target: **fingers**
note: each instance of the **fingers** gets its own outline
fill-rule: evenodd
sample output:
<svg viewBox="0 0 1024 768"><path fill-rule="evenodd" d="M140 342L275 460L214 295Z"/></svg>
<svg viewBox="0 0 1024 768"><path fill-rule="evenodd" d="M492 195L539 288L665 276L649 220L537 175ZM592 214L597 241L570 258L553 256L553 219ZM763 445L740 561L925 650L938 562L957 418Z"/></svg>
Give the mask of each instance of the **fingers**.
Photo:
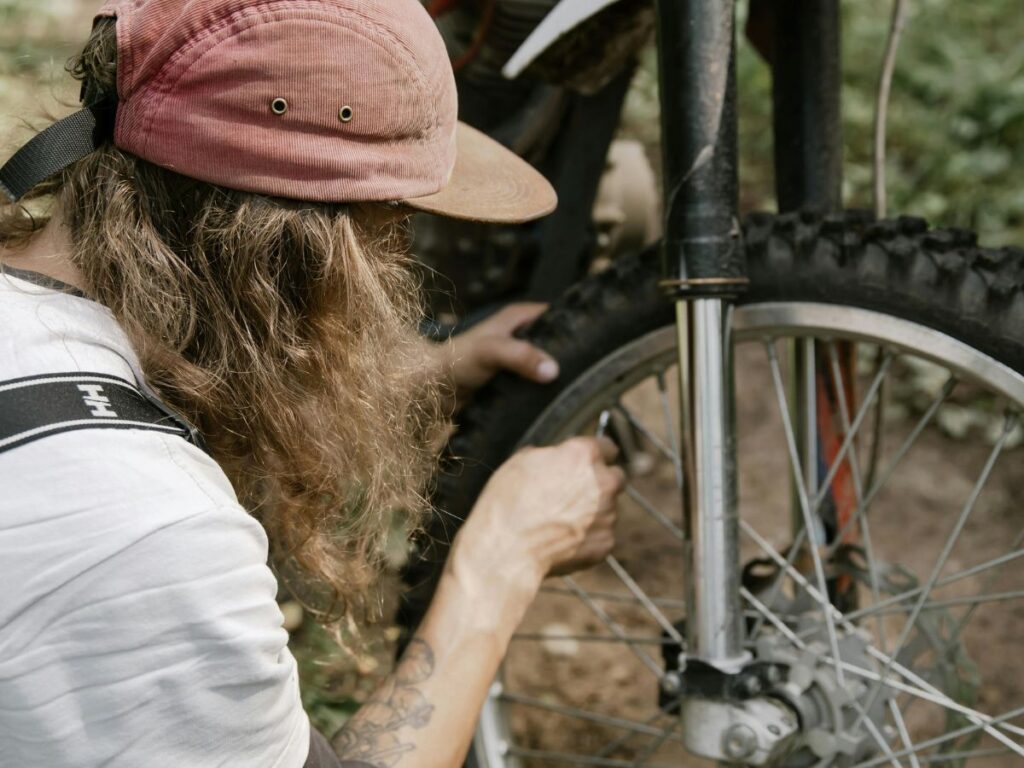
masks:
<svg viewBox="0 0 1024 768"><path fill-rule="evenodd" d="M618 445L610 439L605 437L581 437L570 438L564 445L569 446L577 446L585 452L587 458L594 461L600 460L603 464L614 464L618 457L620 452Z"/></svg>
<svg viewBox="0 0 1024 768"><path fill-rule="evenodd" d="M614 531L615 515L607 515L597 521L571 557L557 565L548 575L555 576L567 575L593 567L605 561L613 552L616 541Z"/></svg>
<svg viewBox="0 0 1024 768"><path fill-rule="evenodd" d="M542 572L569 572L594 565L605 558L614 546L614 529L618 518L617 500L626 483L626 476L622 468L608 463L614 461L620 450L611 440L578 436L558 446L521 450L512 460L519 473L503 471L503 479L508 481L507 492L511 497L530 500L525 512L517 518L519 525L536 527L545 533L534 540L545 542L541 562Z"/></svg>
<svg viewBox="0 0 1024 768"><path fill-rule="evenodd" d="M602 473L605 479L605 483L604 490L608 495L612 504L624 490L626 486L627 480L625 472L619 466L612 466L605 469Z"/></svg>
<svg viewBox="0 0 1024 768"><path fill-rule="evenodd" d="M596 439L602 458L606 464L614 464L620 455L620 450L617 444L612 440L606 437L601 437Z"/></svg>
<svg viewBox="0 0 1024 768"><path fill-rule="evenodd" d="M493 329L498 332L502 332L511 335L522 328L531 324L547 310L549 305L542 303L519 303L507 306L493 316L490 322L493 323Z"/></svg>
<svg viewBox="0 0 1024 768"><path fill-rule="evenodd" d="M560 374L558 362L538 347L515 337L516 331L534 322L547 308L547 304L533 303L522 303L508 306L466 333L464 338L472 342L471 348L479 368L487 372L481 381L475 382L477 386L481 385L495 373L501 370L507 370L533 382L547 384L557 379Z"/></svg>
<svg viewBox="0 0 1024 768"><path fill-rule="evenodd" d="M549 383L558 378L560 371L558 363L543 351L527 342L509 337L492 340L490 347L490 355L494 367L511 371L531 381L543 384Z"/></svg>

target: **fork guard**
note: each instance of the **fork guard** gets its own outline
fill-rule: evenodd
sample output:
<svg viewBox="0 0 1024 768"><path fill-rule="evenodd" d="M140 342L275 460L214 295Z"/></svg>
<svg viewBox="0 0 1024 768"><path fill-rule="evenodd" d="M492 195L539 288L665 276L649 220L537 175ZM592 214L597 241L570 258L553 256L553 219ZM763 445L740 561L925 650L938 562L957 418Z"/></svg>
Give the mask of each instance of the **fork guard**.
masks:
<svg viewBox="0 0 1024 768"><path fill-rule="evenodd" d="M532 64L556 43L591 18L620 0L562 0L539 25L510 59L502 70L505 77L509 79L516 79Z"/></svg>

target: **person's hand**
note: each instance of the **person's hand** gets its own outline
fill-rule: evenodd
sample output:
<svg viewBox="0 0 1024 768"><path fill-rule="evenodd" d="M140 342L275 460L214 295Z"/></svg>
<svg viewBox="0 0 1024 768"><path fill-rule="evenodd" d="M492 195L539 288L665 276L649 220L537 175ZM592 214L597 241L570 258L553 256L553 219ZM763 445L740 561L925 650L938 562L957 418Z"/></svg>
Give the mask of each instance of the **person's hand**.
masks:
<svg viewBox="0 0 1024 768"><path fill-rule="evenodd" d="M625 476L621 468L611 465L619 452L614 443L604 438L575 438L557 447L525 449L516 454L492 476L457 539L451 560L477 574L500 574L504 582L517 584L532 596L545 576L567 573L597 564L606 558L613 549L617 498L625 487Z"/></svg>
<svg viewBox="0 0 1024 768"><path fill-rule="evenodd" d="M558 363L543 351L525 341L515 338L515 332L536 320L548 307L544 304L522 303L508 306L464 333L458 335L441 348L442 358L454 389L457 403L461 405L502 370L508 370L536 383L550 383L559 377Z"/></svg>

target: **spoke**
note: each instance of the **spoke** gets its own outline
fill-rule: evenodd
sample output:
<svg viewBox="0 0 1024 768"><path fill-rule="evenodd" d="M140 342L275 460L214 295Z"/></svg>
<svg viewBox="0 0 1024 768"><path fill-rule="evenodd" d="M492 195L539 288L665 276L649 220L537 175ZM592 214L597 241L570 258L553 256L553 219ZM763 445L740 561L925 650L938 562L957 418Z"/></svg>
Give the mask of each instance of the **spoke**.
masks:
<svg viewBox="0 0 1024 768"><path fill-rule="evenodd" d="M935 589L942 587L998 567L1018 559L1024 556L1024 549L1016 549L1007 554L944 578L940 579L935 585ZM868 616L918 595L923 591L923 587L918 587L884 599L878 603L846 614L846 620L853 621Z"/></svg>
<svg viewBox="0 0 1024 768"><path fill-rule="evenodd" d="M993 570L988 573L979 591L983 594L965 598L955 598L942 601L929 601L922 610L950 607L965 604L969 606L947 638L943 638L943 647L937 653L937 658L948 658L950 653L959 642L960 638L970 621L979 605L1006 600L1019 599L1024 596L1024 591L1012 593L984 594L993 586L998 574ZM1024 530L1017 537L1011 547L1011 551L1017 551L1024 542ZM912 707L916 700L907 703L907 710ZM1019 735L1024 732L1020 730Z"/></svg>
<svg viewBox="0 0 1024 768"><path fill-rule="evenodd" d="M548 711L571 718L577 719L623 730L636 734L642 734L657 737L665 735L665 730L650 724L590 712L577 708L550 703L539 699L512 693L502 693L499 700L527 707ZM673 740L683 742L683 737L677 736Z"/></svg>
<svg viewBox="0 0 1024 768"><path fill-rule="evenodd" d="M564 641L576 641L581 642L619 644L623 642L640 645L647 645L664 646L679 645L676 641L668 638L647 636L625 635L621 637L608 635L574 634L567 635L536 633L515 633L510 640L517 641L557 642Z"/></svg>
<svg viewBox="0 0 1024 768"><path fill-rule="evenodd" d="M870 410L871 405L875 400L881 387L887 376L894 358L893 354L887 352L874 379L865 395L864 402L859 409L853 420L841 446L824 479L815 498L811 508L815 513L827 496L828 490L852 447L863 423ZM775 356L775 349L771 346L771 353Z"/></svg>
<svg viewBox="0 0 1024 768"><path fill-rule="evenodd" d="M980 476L973 489L920 595L901 632L894 649L889 655L890 661L883 670L882 677L886 676L894 660L898 658L910 637L923 607L940 576L968 520L985 485L1015 426L1015 419L1008 414L1004 422L1003 433L993 448ZM870 711L882 688L881 680L873 688L868 697L865 710ZM863 717L859 717L854 724L855 729Z"/></svg>
<svg viewBox="0 0 1024 768"><path fill-rule="evenodd" d="M662 746L669 738L674 736L674 733L681 723L681 719L677 719L657 738L652 740L651 744L638 755L632 764L634 768L641 768L645 765L647 760L657 753Z"/></svg>
<svg viewBox="0 0 1024 768"><path fill-rule="evenodd" d="M649 515L669 531L680 541L684 541L684 534L681 528L659 510L640 493L632 483L627 483L625 490L626 494L644 510Z"/></svg>
<svg viewBox="0 0 1024 768"><path fill-rule="evenodd" d="M668 395L664 371L659 371L656 376L666 431L673 456L673 463L676 474L677 484L681 490L683 486L683 471L682 466L680 444L672 414L670 399Z"/></svg>
<svg viewBox="0 0 1024 768"><path fill-rule="evenodd" d="M894 700L890 699L888 703L890 711L905 749L909 750L908 754L913 768L920 768L920 763L918 759L917 752L913 745L903 717L897 704ZM870 719L865 721L870 723Z"/></svg>
<svg viewBox="0 0 1024 768"><path fill-rule="evenodd" d="M774 603L780 592L785 581L785 576L789 569L793 567L806 534L806 529L801 529L791 545L787 558L778 557L782 567L779 573L774 579L766 600L768 604ZM752 639L756 639L763 629L764 617L760 617L755 624L750 634ZM764 548L776 552L775 548L765 541ZM741 526L748 526L741 518Z"/></svg>
<svg viewBox="0 0 1024 768"><path fill-rule="evenodd" d="M902 444L880 478L869 489L864 500L864 510L865 514L879 492L887 483L917 440L952 393L958 382L955 377L949 377L940 392L932 401L907 438ZM855 521L851 518L838 533L833 543L826 552L826 558L831 557L840 545Z"/></svg>
<svg viewBox="0 0 1024 768"><path fill-rule="evenodd" d="M594 755L599 758L606 757L627 743L635 735L631 733L627 733L608 742ZM678 699L668 702L660 707L659 711L645 721L643 725L650 726L660 718L666 715L667 711L678 704Z"/></svg>
<svg viewBox="0 0 1024 768"><path fill-rule="evenodd" d="M957 597L925 602L921 607L921 612L961 606L971 606L972 611L980 605L987 603L1003 602L1024 599L1024 589L1014 591ZM878 612L879 615L888 615L911 612L911 605L890 606ZM962 619L949 638L949 643L955 643L962 631L961 624L967 624ZM970 611L968 611L964 619L970 619Z"/></svg>
<svg viewBox="0 0 1024 768"><path fill-rule="evenodd" d="M800 545L797 541L791 549L788 558L784 558L767 540L763 538L749 522L741 517L740 522L741 531L751 538L780 568L779 574L774 580L766 600L766 604L771 605L775 600L787 574L798 573L794 566L796 548ZM762 613L751 634L752 637L757 637L768 617ZM803 540L798 537L798 542ZM801 534L806 533L802 529ZM773 611L771 615L776 615Z"/></svg>
<svg viewBox="0 0 1024 768"><path fill-rule="evenodd" d="M528 749L517 747L510 747L507 753L514 756L543 761L568 763L578 765L594 766L598 768L634 768L633 763L623 760L617 760L543 750ZM679 768L676 766L649 764L644 768Z"/></svg>
<svg viewBox="0 0 1024 768"><path fill-rule="evenodd" d="M684 534L681 528L659 510L642 495L631 482L626 484L625 493L648 514L680 540L684 541ZM627 418L633 426L645 434L653 442L657 442L636 419L619 403L617 407ZM606 434L610 419L610 412L606 410L601 413L596 435L601 438ZM669 453L669 458L678 463L677 459Z"/></svg>
<svg viewBox="0 0 1024 768"><path fill-rule="evenodd" d="M984 730L1018 754L1024 755L1024 748L993 729L997 725L1008 731L1015 732L1021 729L1002 722L1017 714L1012 712L994 719L955 702L936 689L933 693L926 689L927 684L919 688L899 682L891 678L885 678L879 673L864 669L848 662L839 661L840 665L853 675L917 697L952 710L976 722L969 732ZM836 659L814 651L787 626L773 615L770 609L745 588L741 588L741 595L757 610L787 639L797 647L828 663L834 663ZM887 752L886 758L877 760L873 765L910 754L906 749L894 753L884 744L883 751ZM862 717L866 715L867 709L853 702ZM931 745L923 743L916 746L918 751ZM868 729L873 736L877 733L872 724ZM871 722L870 718L864 717L865 726ZM869 645L869 652L873 650Z"/></svg>
<svg viewBox="0 0 1024 768"><path fill-rule="evenodd" d="M590 590L589 593L593 598L608 602L614 602L636 605L639 603L634 596L628 594L597 591ZM684 610L686 606L683 600L669 598L653 597L649 599L657 605L664 608ZM575 596L572 591L556 587L545 586L540 589L540 593L565 596Z"/></svg>
<svg viewBox="0 0 1024 768"><path fill-rule="evenodd" d="M788 639L798 648L812 654L812 655L829 663L833 663L837 666L841 665L853 672L862 671L853 665L843 662L836 657L832 658L827 655L822 655L812 650L787 626L777 618L769 608L762 603L751 593L745 587L741 587L741 596L755 607L782 635ZM878 730L870 718L865 718L865 724L869 733L888 758L895 768L902 768L901 764L893 753L884 737ZM864 712L858 701L852 700L849 701L860 713Z"/></svg>
<svg viewBox="0 0 1024 768"><path fill-rule="evenodd" d="M792 422L786 401L779 361L774 344L768 343L766 346L771 366L773 380L783 423L792 471L798 494L800 508L803 518L804 530L809 531L813 529L812 512L800 465ZM835 623L830 611L824 612L830 648L834 659L837 679L842 686L845 682L845 676L839 662L840 656ZM812 541L809 548L819 589L824 596L828 594L823 565L818 547Z"/></svg>
<svg viewBox="0 0 1024 768"><path fill-rule="evenodd" d="M870 717L865 717L865 725L869 733L874 740L876 744L888 758L894 768L903 768L902 764L894 754L890 746ZM858 712L863 714L864 712L860 704L855 700L851 700L851 703Z"/></svg>
<svg viewBox="0 0 1024 768"><path fill-rule="evenodd" d="M649 429L624 405L620 402L616 403L615 407L627 420L631 426L639 432L666 458L672 462L678 468L680 468L680 462L678 454L674 452L656 435Z"/></svg>
<svg viewBox="0 0 1024 768"><path fill-rule="evenodd" d="M795 338L787 346L793 356L792 368L794 379L792 387L794 400L790 411L798 434L798 453L804 473L805 486L809 497L813 498L818 492L820 450L819 445L818 412L818 342L813 338Z"/></svg>
<svg viewBox="0 0 1024 768"><path fill-rule="evenodd" d="M828 472L822 487L827 490L839 469L860 425L866 416L872 403L875 399L886 376L893 359L892 353L887 352L851 426L851 430ZM773 374L773 382L782 408L785 404L785 394L780 390L781 380L776 352L772 342L766 342L770 362L774 357ZM794 564L804 541L809 534L809 529L805 526L796 534L785 563L790 567ZM784 583L784 573L780 572L770 588L767 603L774 603ZM825 495L819 494L811 510L812 515L817 513ZM763 621L758 621L752 630L751 637L755 639L763 627ZM792 433L792 426L788 419L788 411L783 412L784 425L789 424L789 432ZM831 550L825 555L830 558L835 550ZM793 471L800 472L798 464ZM846 524L851 525L854 518Z"/></svg>
<svg viewBox="0 0 1024 768"><path fill-rule="evenodd" d="M674 626L627 572L615 557L609 556L606 560L608 565L622 582L658 623L669 636L681 646L685 644L683 637Z"/></svg>
<svg viewBox="0 0 1024 768"><path fill-rule="evenodd" d="M872 428L872 440L869 455L869 463L865 486L869 488L874 486L879 463L881 458L884 435L883 431L885 416L885 406L887 399L887 387L885 383L881 387L873 413ZM875 368L876 372L883 358L885 350L881 346L876 349L875 360Z"/></svg>
<svg viewBox="0 0 1024 768"><path fill-rule="evenodd" d="M565 576L563 582L601 621L617 638L628 646L642 663L660 680L663 675L663 668L653 660L650 655L636 644L632 643L620 625L613 620L576 582L572 577Z"/></svg>
<svg viewBox="0 0 1024 768"><path fill-rule="evenodd" d="M903 692L908 693L956 712L965 716L992 737L1005 744L1018 754L1024 756L1024 748L1009 740L993 727L994 722L1009 718L994 718L959 704L941 691L888 655L869 645L866 649L867 653L886 667L889 671L898 673L913 685L901 683L889 677L842 662L843 668L855 675ZM854 632L858 629L793 567L788 565L788 573L801 588L824 609L832 613L847 631ZM744 588L740 591L753 606L789 640L800 647L805 643L768 608ZM745 521L740 520L743 530L774 560L785 567L782 557ZM1024 731L1014 726L1004 724L1003 729L1011 732Z"/></svg>
<svg viewBox="0 0 1024 768"><path fill-rule="evenodd" d="M970 735L984 729L989 730L992 726L1005 725L1005 721L1024 715L1024 706L994 718L989 718L987 723L973 724L925 741L915 745L915 749L919 751L933 747L938 746L966 735ZM851 768L872 768L885 762L885 758L876 757L857 764ZM1024 754L1018 744L1010 749L1017 754ZM897 758L909 754L905 749L894 753Z"/></svg>
<svg viewBox="0 0 1024 768"><path fill-rule="evenodd" d="M937 764L954 762L976 758L981 758L1003 756L1009 755L1010 751L1003 748L992 748L986 749L922 756L919 761L923 764Z"/></svg>
<svg viewBox="0 0 1024 768"><path fill-rule="evenodd" d="M902 692L909 693L919 698L941 706L964 716L995 739L1008 746L1018 754L1024 757L1024 746L1017 744L992 727L992 717L957 702L923 678L871 646L866 649L872 657L884 664L888 664L913 685L899 683L874 672L862 676ZM1024 729L1010 724L1004 724L999 727L1009 733L1024 735Z"/></svg>
<svg viewBox="0 0 1024 768"><path fill-rule="evenodd" d="M937 695L930 693L927 689L900 682L890 677L886 678L878 673L847 662L842 662L845 669L855 676L871 682L880 683L884 686L924 701L941 706L966 717L992 719L968 707L959 704L940 693ZM1014 732L1019 729L1011 725L1002 725L1003 729L1009 732Z"/></svg>
<svg viewBox="0 0 1024 768"><path fill-rule="evenodd" d="M948 651L954 643L958 642L961 635L973 616L980 602L976 602L970 606L958 623L944 649L944 651ZM985 580L979 591L984 593L992 588L998 573L990 572ZM1024 531L1022 531L1015 540L1011 548L1014 550L1018 549L1024 541ZM1017 599L1008 596L1012 593L1001 593L1000 597L993 596L993 599Z"/></svg>
<svg viewBox="0 0 1024 768"><path fill-rule="evenodd" d="M878 579L878 570L864 500L864 488L856 448L849 451L849 462L855 497L855 513L851 520L857 519L866 555L870 586L874 603L880 602L881 595ZM846 392L835 342L831 340L828 345L829 361L833 385L836 394L844 436L848 436L852 431ZM890 709L904 747L910 749L912 744L902 716L895 702L890 700ZM881 745L893 764L899 764L883 736L875 733L876 729L872 720L865 716L864 723L871 726L875 740ZM888 648L884 617L879 615L876 625L879 641L883 650ZM920 768L916 753L910 752L911 768ZM876 416L881 413L883 406L880 395L876 408ZM874 434L874 448L880 444L880 435ZM844 529L850 521L843 523ZM841 537L836 537L837 542L841 541ZM876 431L879 422L876 418Z"/></svg>
<svg viewBox="0 0 1024 768"><path fill-rule="evenodd" d="M881 596L878 581L878 571L864 503L864 492L856 450L851 450L849 456L850 469L854 487L856 509L855 516L859 521L867 559L870 586L874 603L880 602ZM848 404L835 342L831 340L828 345L830 365L834 388L836 392L844 435L849 435L851 428ZM883 651L887 649L888 645L886 637L884 617L879 616L877 622L879 641ZM883 405L879 402L879 409Z"/></svg>

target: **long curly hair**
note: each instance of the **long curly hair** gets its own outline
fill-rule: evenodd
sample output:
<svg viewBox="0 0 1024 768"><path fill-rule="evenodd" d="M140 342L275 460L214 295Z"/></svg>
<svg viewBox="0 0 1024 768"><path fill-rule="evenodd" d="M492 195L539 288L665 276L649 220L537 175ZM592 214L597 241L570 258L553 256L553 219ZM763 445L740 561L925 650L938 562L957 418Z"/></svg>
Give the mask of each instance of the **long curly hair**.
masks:
<svg viewBox="0 0 1024 768"><path fill-rule="evenodd" d="M150 386L201 429L212 453L233 483L240 500L265 526L280 573L299 574L328 614L335 618L361 605L378 579L396 511L413 528L426 507L425 490L436 464L435 450L445 428L439 370L433 373L417 329L422 313L420 290L409 256L403 217L387 206L310 204L239 192L189 179L122 152L111 142L32 192L30 198L54 197L73 240L73 261L82 273L89 296L109 308L132 342ZM95 99L116 92L117 50L115 24L102 20L83 51L67 68ZM0 242L11 248L25 243L46 222L20 206L7 208L0 223Z"/></svg>

